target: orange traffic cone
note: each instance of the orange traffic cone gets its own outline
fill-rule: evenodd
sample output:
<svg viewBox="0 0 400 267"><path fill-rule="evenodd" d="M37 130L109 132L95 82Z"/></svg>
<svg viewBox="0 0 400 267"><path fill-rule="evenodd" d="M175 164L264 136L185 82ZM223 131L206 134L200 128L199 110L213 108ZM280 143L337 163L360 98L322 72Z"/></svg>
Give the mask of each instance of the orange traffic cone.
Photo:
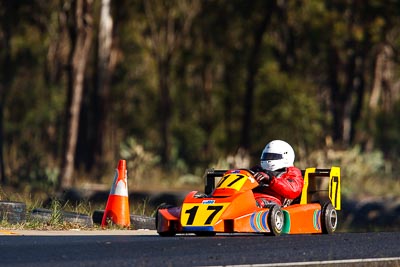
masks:
<svg viewBox="0 0 400 267"><path fill-rule="evenodd" d="M101 226L104 227L108 224L107 219L111 219L114 224L125 227L130 227L130 222L129 203L128 196L127 177L126 160L119 160L118 166L116 170L113 184L111 189L102 220Z"/></svg>

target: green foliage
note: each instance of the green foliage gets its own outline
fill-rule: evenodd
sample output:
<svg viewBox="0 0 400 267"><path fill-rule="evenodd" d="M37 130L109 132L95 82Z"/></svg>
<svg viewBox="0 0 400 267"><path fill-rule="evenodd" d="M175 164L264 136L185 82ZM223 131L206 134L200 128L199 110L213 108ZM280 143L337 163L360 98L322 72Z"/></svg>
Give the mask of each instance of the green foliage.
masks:
<svg viewBox="0 0 400 267"><path fill-rule="evenodd" d="M216 162L225 162L228 155L237 152L243 129L242 120L248 100L244 98L249 73L255 72L252 123L249 129L251 140L248 153L254 163L267 141L277 138L287 140L295 146L300 162L314 161L307 156L326 150L325 140L330 140L334 133L335 120L350 120L353 133L349 142L335 138L334 145L349 149L336 163L344 166L345 176L357 177L354 181L370 180L371 172L384 171L389 176L398 177L398 160L400 148L399 104L394 87L399 78L398 62L389 58L393 71L381 75L390 76L392 102L387 107L372 119L357 114L370 114L367 106L374 81L376 56L382 44L388 44L397 55L400 47L398 30L399 12L395 2L369 1L365 3L311 1L276 1L276 6L267 1L171 1L153 2L121 1L113 5L114 37L112 58L115 68L103 107L107 114L101 129L95 115L100 111L97 84L97 44L93 46L85 79L84 101L80 124L79 159L77 178L102 180L97 175L110 176L102 170L113 170L116 161L121 157L127 160L130 182L140 187L162 180L163 185L176 184L177 177L183 177L181 181L196 181L208 166ZM66 116L68 55L70 46L58 1L34 1L14 2L9 18L5 13L5 7L0 3L0 21L10 28L0 29L0 82L5 172L12 185L30 190L50 190L55 187L59 175L66 129ZM171 145L169 166L161 166L160 150L162 145L160 100L160 78L164 78L168 85L170 101L168 109L170 113L167 130ZM250 62L251 52L255 46L254 33L270 10L271 19L261 40L257 69L252 71ZM363 154L365 143L375 144L372 154ZM6 29L10 29L10 52L6 54ZM99 3L95 3L95 26L98 33ZM335 117L334 108L338 108L339 114L350 114L347 118ZM98 152L100 132L103 152ZM190 24L186 19L189 13L194 16ZM324 164L329 164L332 159L324 159ZM355 103L362 103L360 111Z"/></svg>
<svg viewBox="0 0 400 267"><path fill-rule="evenodd" d="M201 128L197 124L193 124L189 123L182 123L175 126L173 131L174 141L174 146L173 161L177 162L174 165L178 167L181 172L185 173L190 171L192 172L194 166L199 166L203 165L206 160L204 157L204 150L207 145L207 133Z"/></svg>
<svg viewBox="0 0 400 267"><path fill-rule="evenodd" d="M136 187L141 185L139 184L148 182L147 178L156 164L160 161L159 157L145 150L145 148L132 137L126 140L126 142L122 143L120 149L120 153L121 157L127 161L128 177L128 182Z"/></svg>
<svg viewBox="0 0 400 267"><path fill-rule="evenodd" d="M59 201L56 200L52 202L51 207L51 217L49 223L51 225L55 225L60 223L62 218L62 214L61 205Z"/></svg>
<svg viewBox="0 0 400 267"><path fill-rule="evenodd" d="M259 83L258 92L256 96L255 125L257 125L258 131L254 131L255 135L252 139L258 141L255 146L259 151L269 140L278 139L286 140L294 145L306 143L308 148L312 148L318 145L318 141L317 137L322 135L323 117L319 110L318 101L315 85L304 81L300 77L290 76L277 70L274 64L270 63L262 68L259 75Z"/></svg>

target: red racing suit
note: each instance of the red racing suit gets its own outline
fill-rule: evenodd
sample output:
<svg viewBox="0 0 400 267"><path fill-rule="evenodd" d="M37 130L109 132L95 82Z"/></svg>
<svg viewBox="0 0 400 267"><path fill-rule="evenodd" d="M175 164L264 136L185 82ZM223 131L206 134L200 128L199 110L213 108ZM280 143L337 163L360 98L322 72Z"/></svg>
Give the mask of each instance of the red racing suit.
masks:
<svg viewBox="0 0 400 267"><path fill-rule="evenodd" d="M273 174L268 185L261 185L253 190L255 198L257 202L260 206L264 206L260 203L268 204L264 202L274 202L280 206L284 205L285 206L289 204L294 199L300 196L303 186L304 181L301 172L298 168L294 167L287 167L281 171L269 172L269 175Z"/></svg>

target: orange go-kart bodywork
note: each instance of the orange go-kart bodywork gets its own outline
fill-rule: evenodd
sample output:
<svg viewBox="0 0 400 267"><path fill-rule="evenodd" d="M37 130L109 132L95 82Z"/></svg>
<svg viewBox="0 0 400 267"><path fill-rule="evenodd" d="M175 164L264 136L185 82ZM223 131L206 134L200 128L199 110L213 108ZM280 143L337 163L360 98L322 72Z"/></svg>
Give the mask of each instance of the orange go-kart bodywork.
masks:
<svg viewBox="0 0 400 267"><path fill-rule="evenodd" d="M337 227L337 215L336 210L340 210L340 167L333 167L329 169L323 169L309 168L303 171L304 184L301 196L286 207L280 207L273 205L266 208L258 207L252 190L259 185L253 177L252 171L244 169L226 171L222 170L209 170L206 174L206 181L205 194L194 191L190 192L179 207L162 207L158 209L156 220L157 232L162 236L171 236L177 233L194 233L198 235L213 235L217 233L262 233L274 235L287 234L307 234L332 233Z"/></svg>

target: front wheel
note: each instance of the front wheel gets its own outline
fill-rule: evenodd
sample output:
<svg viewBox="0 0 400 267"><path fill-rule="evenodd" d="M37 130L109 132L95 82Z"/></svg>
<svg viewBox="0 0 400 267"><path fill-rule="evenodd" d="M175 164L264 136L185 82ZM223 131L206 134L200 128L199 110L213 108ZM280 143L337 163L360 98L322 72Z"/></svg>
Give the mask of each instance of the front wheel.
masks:
<svg viewBox="0 0 400 267"><path fill-rule="evenodd" d="M155 216L155 227L157 231L158 234L162 237L171 237L176 235L176 230L175 232L176 226L176 222L172 221L170 221L169 229L166 231L161 232L159 228L160 228L159 223L160 217L159 210L162 209L167 209L173 207L172 205L165 204L161 204L157 209Z"/></svg>
<svg viewBox="0 0 400 267"><path fill-rule="evenodd" d="M206 231L197 231L199 232L195 232L196 237L197 236L206 237L215 236L216 234L216 232Z"/></svg>
<svg viewBox="0 0 400 267"><path fill-rule="evenodd" d="M322 233L325 234L331 234L335 231L337 227L338 219L337 212L330 202L328 202L324 204L323 203L322 210L321 222L322 226Z"/></svg>
<svg viewBox="0 0 400 267"><path fill-rule="evenodd" d="M279 236L282 232L282 231L284 224L284 215L282 210L279 206L275 205L274 205L270 208L269 212L268 221L268 225L270 229L270 234L275 236Z"/></svg>
<svg viewBox="0 0 400 267"><path fill-rule="evenodd" d="M159 231L158 226L158 211L157 214L156 221L156 225L157 233L162 237L172 237L176 235L176 230L175 232L176 224L174 221L170 221L170 225L168 230L163 232Z"/></svg>

